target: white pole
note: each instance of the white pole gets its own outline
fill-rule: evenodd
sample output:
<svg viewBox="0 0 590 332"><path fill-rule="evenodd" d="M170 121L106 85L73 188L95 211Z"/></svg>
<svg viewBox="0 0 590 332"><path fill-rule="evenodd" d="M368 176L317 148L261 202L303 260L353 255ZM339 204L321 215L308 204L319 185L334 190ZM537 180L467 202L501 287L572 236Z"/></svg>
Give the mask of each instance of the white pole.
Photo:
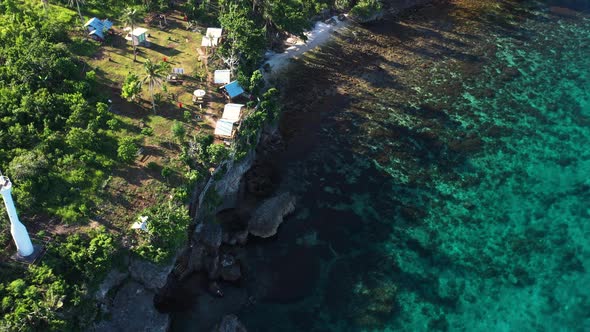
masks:
<svg viewBox="0 0 590 332"><path fill-rule="evenodd" d="M11 233L17 247L18 253L20 256L25 257L31 255L34 251L34 249L25 226L20 222L18 217L11 193L12 185L8 177L2 176L0 179L0 194L2 195L11 224Z"/></svg>

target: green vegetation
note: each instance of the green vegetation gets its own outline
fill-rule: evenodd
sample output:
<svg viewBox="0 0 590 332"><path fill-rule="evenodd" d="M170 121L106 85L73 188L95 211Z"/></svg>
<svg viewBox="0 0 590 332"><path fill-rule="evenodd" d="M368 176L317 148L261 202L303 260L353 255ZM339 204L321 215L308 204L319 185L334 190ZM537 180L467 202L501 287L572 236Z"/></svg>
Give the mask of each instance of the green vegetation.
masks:
<svg viewBox="0 0 590 332"><path fill-rule="evenodd" d="M0 293L2 300L1 311L3 318L0 322L0 329L7 331L63 331L69 323L60 315L69 291L65 280L54 274L53 270L45 265L39 267L31 266L24 277L16 279L9 283L0 285Z"/></svg>
<svg viewBox="0 0 590 332"><path fill-rule="evenodd" d="M267 47L281 44L284 37L289 33L305 38L303 32L312 25L309 19L330 6L333 1L323 0L223 0L219 0L218 14L219 22L224 28L228 35L228 41L223 44L219 51L224 57L237 52L240 59L239 68L240 74L237 76L249 77L260 63L261 57Z"/></svg>
<svg viewBox="0 0 590 332"><path fill-rule="evenodd" d="M125 162L130 163L134 161L136 156L137 156L138 148L135 142L135 139L131 137L124 137L120 139L119 144L117 151L118 156L121 160Z"/></svg>
<svg viewBox="0 0 590 332"><path fill-rule="evenodd" d="M147 83L149 91L151 96L152 104L152 109L155 113L156 109L156 96L154 92L155 88L162 86L163 77L169 70L170 66L167 62L153 63L150 59L146 59L144 63L144 76L141 84Z"/></svg>
<svg viewBox="0 0 590 332"><path fill-rule="evenodd" d="M212 164L217 164L226 159L229 157L229 150L224 144L216 143L207 147L207 153L209 157L209 162Z"/></svg>
<svg viewBox="0 0 590 332"><path fill-rule="evenodd" d="M134 8L127 7L124 12L121 21L130 27L132 32L135 28L135 24L140 20L140 14L138 10ZM137 61L137 47L136 43L132 43L133 47L133 53L134 57L133 62Z"/></svg>
<svg viewBox="0 0 590 332"><path fill-rule="evenodd" d="M361 0L351 9L350 13L354 19L358 20L362 22L369 20L373 16L378 14L382 8L382 6L379 0Z"/></svg>
<svg viewBox="0 0 590 332"><path fill-rule="evenodd" d="M14 193L21 209L31 211L48 212L70 222L80 220L94 207L100 183L105 180L105 172L116 163L115 137L106 122L112 118L106 105L97 101L92 94L93 76L83 74L80 67L70 55L64 43L68 42L67 27L74 15L64 20L65 15L44 17L40 8L27 3L18 5L9 1L0 6L0 58L3 64L0 74L0 166L17 184Z"/></svg>
<svg viewBox="0 0 590 332"><path fill-rule="evenodd" d="M235 156L238 160L246 156L249 151L254 148L257 143L260 132L266 123L276 121L280 113L280 106L278 102L279 91L275 88L271 88L264 93L257 108L248 114L243 121L240 133L238 139L237 150Z"/></svg>
<svg viewBox="0 0 590 332"><path fill-rule="evenodd" d="M65 242L55 247L54 251L58 254L60 259L69 262L68 267L68 273L72 273L72 277L81 276L86 280L91 281L96 281L101 279L111 266L112 262L112 256L115 251L115 241L113 237L102 228L92 231L88 234L74 234L68 237Z"/></svg>
<svg viewBox="0 0 590 332"><path fill-rule="evenodd" d="M37 266L32 265L22 274L22 267L10 265L4 266L0 275L1 279L6 281L0 283L0 295L2 302L0 309L0 331L74 331L81 330L95 318L98 309L89 300L90 291L109 269L116 256L116 245L112 236L103 229L98 229L85 234L77 234L67 237L63 242L58 241L50 245L41 265Z"/></svg>
<svg viewBox="0 0 590 332"><path fill-rule="evenodd" d="M182 142L184 139L186 134L186 130L185 128L180 122L176 121L175 121L172 126L171 129L173 136L178 142Z"/></svg>
<svg viewBox="0 0 590 332"><path fill-rule="evenodd" d="M179 247L186 242L187 236L187 229L190 219L188 212L184 205L177 201L170 200L149 208L140 213L141 216L148 216L147 225L147 232L139 231L139 239L137 244L133 249L137 254L145 259L158 263L163 263L168 261L176 252Z"/></svg>
<svg viewBox="0 0 590 332"><path fill-rule="evenodd" d="M138 101L142 88L141 82L136 74L130 73L126 78L123 84L121 96L129 101Z"/></svg>

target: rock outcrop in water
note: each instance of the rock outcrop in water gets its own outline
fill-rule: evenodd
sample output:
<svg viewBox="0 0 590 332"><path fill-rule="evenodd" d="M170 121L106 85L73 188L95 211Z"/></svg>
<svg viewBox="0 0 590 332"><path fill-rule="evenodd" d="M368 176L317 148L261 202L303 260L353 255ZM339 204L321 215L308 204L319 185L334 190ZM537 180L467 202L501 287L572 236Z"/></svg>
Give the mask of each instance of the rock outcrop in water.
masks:
<svg viewBox="0 0 590 332"><path fill-rule="evenodd" d="M276 233L279 226L283 221L283 217L294 211L296 199L291 193L283 193L279 195L266 200L256 209L248 224L249 233L253 235L265 238L273 236Z"/></svg>

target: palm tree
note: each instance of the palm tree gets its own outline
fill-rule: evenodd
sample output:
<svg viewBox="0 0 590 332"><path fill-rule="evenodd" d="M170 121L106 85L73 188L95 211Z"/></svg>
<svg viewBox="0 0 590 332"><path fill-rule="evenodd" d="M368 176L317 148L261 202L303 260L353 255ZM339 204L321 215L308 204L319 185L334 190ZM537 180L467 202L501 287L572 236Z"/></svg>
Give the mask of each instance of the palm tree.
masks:
<svg viewBox="0 0 590 332"><path fill-rule="evenodd" d="M168 69L169 64L164 62L158 63L153 63L151 60L147 59L144 63L144 77L142 83L148 83L148 87L150 92L152 103L152 108L155 113L156 107L154 95L154 91L155 87L160 87L162 84L162 79Z"/></svg>
<svg viewBox="0 0 590 332"><path fill-rule="evenodd" d="M79 16L82 26L84 25L84 20L80 10L80 4L82 4L82 6L85 2L85 0L69 0L69 6L73 7L75 3Z"/></svg>
<svg viewBox="0 0 590 332"><path fill-rule="evenodd" d="M131 27L131 33L133 33L135 24L139 19L139 13L136 9L128 7L124 11L123 15L122 20L126 25L130 25ZM137 46L132 36L132 41L134 57L134 62L136 62L136 54L137 56L136 48Z"/></svg>

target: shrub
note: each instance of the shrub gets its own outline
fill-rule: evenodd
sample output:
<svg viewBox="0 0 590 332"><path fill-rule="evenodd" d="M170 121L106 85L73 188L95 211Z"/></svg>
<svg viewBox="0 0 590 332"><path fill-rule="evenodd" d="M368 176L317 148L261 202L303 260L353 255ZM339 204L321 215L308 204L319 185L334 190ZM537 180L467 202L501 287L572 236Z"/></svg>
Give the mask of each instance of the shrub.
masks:
<svg viewBox="0 0 590 332"><path fill-rule="evenodd" d="M142 85L140 80L138 76L134 74L129 74L126 78L123 84L122 89L121 96L129 101L136 101L141 93Z"/></svg>
<svg viewBox="0 0 590 332"><path fill-rule="evenodd" d="M115 242L112 236L102 228L93 231L86 236L78 234L68 236L65 242L56 247L55 250L59 258L67 262L67 266L77 272L87 280L98 280L111 268L112 256L115 251Z"/></svg>
<svg viewBox="0 0 590 332"><path fill-rule="evenodd" d="M152 128L150 127L144 127L143 129L142 127L141 134L147 136L152 136L154 132Z"/></svg>
<svg viewBox="0 0 590 332"><path fill-rule="evenodd" d="M94 144L94 140L95 134L91 131L87 129L77 128L79 127L73 127L68 133L66 137L66 143L70 146L74 148L79 150L92 148Z"/></svg>
<svg viewBox="0 0 590 332"><path fill-rule="evenodd" d="M164 166L161 172L162 177L167 178L172 175L173 171L170 167L166 166Z"/></svg>
<svg viewBox="0 0 590 332"><path fill-rule="evenodd" d="M54 273L51 268L45 265L37 266L31 265L24 277L5 284L0 284L0 296L2 300L0 311L2 318L0 322L0 330L5 331L62 331L66 330L67 323L61 312L68 294L68 287L65 281Z"/></svg>
<svg viewBox="0 0 590 332"><path fill-rule="evenodd" d="M117 151L118 156L121 160L125 162L130 163L134 161L138 151L138 148L135 141L132 137L124 137L119 140L119 145Z"/></svg>
<svg viewBox="0 0 590 332"><path fill-rule="evenodd" d="M110 129L114 131L118 130L120 126L120 121L115 118L113 118L107 121L107 125L109 128Z"/></svg>
<svg viewBox="0 0 590 332"><path fill-rule="evenodd" d="M194 157L200 164L205 164L208 160L207 148L213 143L214 139L213 135L202 134L204 133L199 133L194 136L193 141L189 145L189 150L188 152L189 156Z"/></svg>
<svg viewBox="0 0 590 332"><path fill-rule="evenodd" d="M223 144L217 143L211 145L207 147L207 153L209 156L209 162L212 164L217 164L226 159L229 157L229 149Z"/></svg>
<svg viewBox="0 0 590 332"><path fill-rule="evenodd" d="M179 121L174 121L171 128L171 131L174 137L177 141L182 142L185 136L186 132L186 130L182 123L178 122Z"/></svg>
<svg viewBox="0 0 590 332"><path fill-rule="evenodd" d="M162 202L145 210L140 213L141 216L148 216L147 225L147 232L138 231L139 243L133 250L142 257L150 261L161 263L169 260L179 247L185 242L187 235L187 228L190 221L190 217L187 210L179 201Z"/></svg>
<svg viewBox="0 0 590 332"><path fill-rule="evenodd" d="M261 70L255 70L250 78L249 90L252 95L257 96L260 92L260 90L263 84L263 77L260 71Z"/></svg>
<svg viewBox="0 0 590 332"><path fill-rule="evenodd" d="M189 122L191 119L191 112L187 110L186 109L183 113L183 119L185 122Z"/></svg>
<svg viewBox="0 0 590 332"><path fill-rule="evenodd" d="M379 13L382 8L382 6L379 0L361 0L351 9L350 13L353 17L353 18L358 20L362 22L366 22L371 20L375 16Z"/></svg>
<svg viewBox="0 0 590 332"><path fill-rule="evenodd" d="M86 72L85 76L87 81L92 84L96 82L96 72L93 70Z"/></svg>

